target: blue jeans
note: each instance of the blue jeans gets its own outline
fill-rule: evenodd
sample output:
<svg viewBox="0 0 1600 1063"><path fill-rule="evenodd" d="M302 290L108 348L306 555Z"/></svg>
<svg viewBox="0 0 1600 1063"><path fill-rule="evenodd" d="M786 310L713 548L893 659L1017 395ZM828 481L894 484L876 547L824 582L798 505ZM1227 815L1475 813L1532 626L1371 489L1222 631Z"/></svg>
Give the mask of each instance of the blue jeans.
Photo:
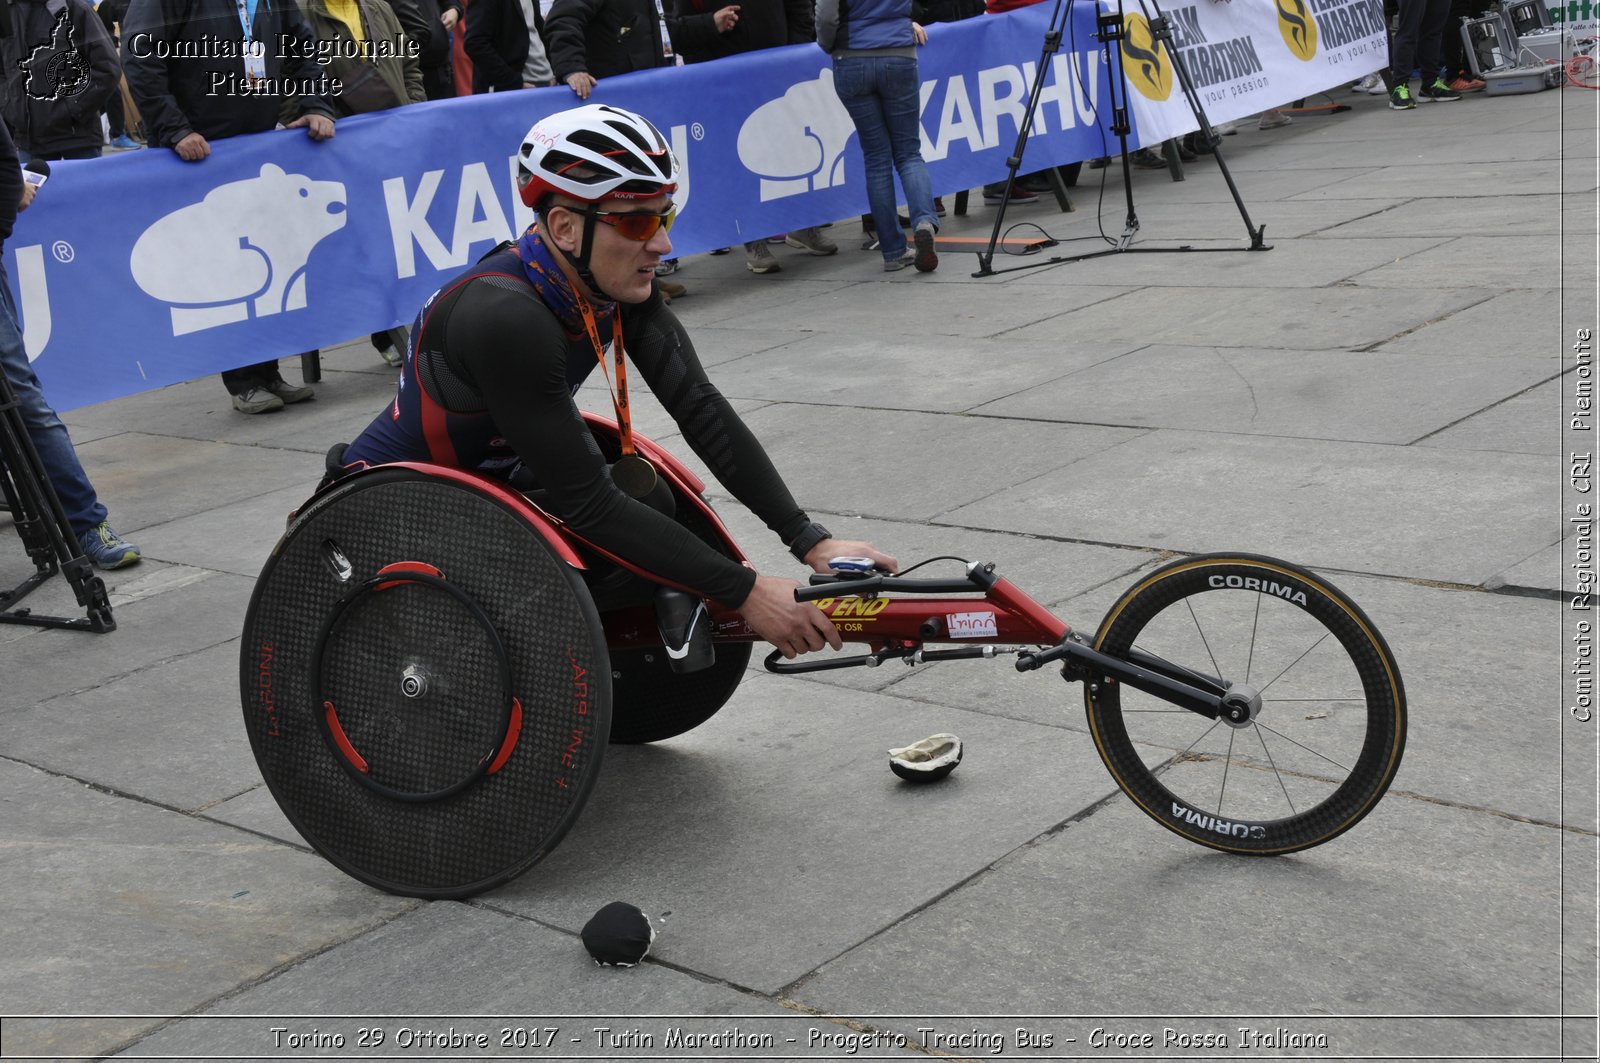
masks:
<svg viewBox="0 0 1600 1063"><path fill-rule="evenodd" d="M901 258L908 245L897 218L894 176L897 171L914 228L925 221L937 228L928 169L920 154L919 97L920 80L916 58L901 56L838 57L834 62L834 87L857 128L866 170L867 196L885 261Z"/></svg>
<svg viewBox="0 0 1600 1063"><path fill-rule="evenodd" d="M0 263L0 366L18 401L23 422L74 532L81 536L107 518L107 511L99 501L76 454L67 429L45 400L37 377L30 365L18 325L15 306L4 267Z"/></svg>

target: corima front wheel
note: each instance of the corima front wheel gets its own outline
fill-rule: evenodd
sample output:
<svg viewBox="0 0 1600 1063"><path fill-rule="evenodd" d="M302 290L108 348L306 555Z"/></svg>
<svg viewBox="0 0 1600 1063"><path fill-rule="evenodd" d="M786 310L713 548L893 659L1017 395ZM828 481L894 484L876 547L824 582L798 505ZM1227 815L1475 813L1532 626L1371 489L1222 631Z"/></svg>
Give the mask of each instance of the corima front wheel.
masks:
<svg viewBox="0 0 1600 1063"><path fill-rule="evenodd" d="M1133 649L1259 694L1259 707L1245 721L1213 720L1106 678L1085 684L1088 719L1098 751L1119 786L1147 815L1189 840L1218 850L1255 855L1283 854L1319 845L1348 829L1368 813L1388 788L1401 762L1407 726L1401 675L1388 645L1361 609L1329 582L1297 566L1249 554L1210 554L1174 561L1143 578L1113 605L1097 632L1096 649L1123 658Z"/></svg>

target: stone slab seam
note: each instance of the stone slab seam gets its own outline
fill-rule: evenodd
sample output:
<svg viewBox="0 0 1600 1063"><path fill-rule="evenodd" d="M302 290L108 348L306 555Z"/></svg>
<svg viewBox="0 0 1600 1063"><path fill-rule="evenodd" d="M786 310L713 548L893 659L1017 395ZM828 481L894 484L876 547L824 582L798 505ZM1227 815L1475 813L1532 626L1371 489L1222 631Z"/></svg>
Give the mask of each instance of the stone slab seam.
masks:
<svg viewBox="0 0 1600 1063"><path fill-rule="evenodd" d="M1405 337L1422 329L1444 321L1455 315L1488 302L1502 294L1512 291L1531 291L1537 289L1520 289L1508 288L1500 291L1488 291L1481 299L1448 311L1436 318L1430 319L1379 341L1351 349L1355 353L1375 353L1377 348ZM1339 282L1348 286L1357 287L1357 285Z"/></svg>
<svg viewBox="0 0 1600 1063"><path fill-rule="evenodd" d="M825 967L902 925L978 880L999 870L1015 857L1053 839L1072 827L1086 820L1125 794L1114 786L1108 793L1076 812L1015 846L989 863L913 907L887 924L829 958L779 990L777 996L782 999L791 999Z"/></svg>
<svg viewBox="0 0 1600 1063"><path fill-rule="evenodd" d="M1577 367L1573 366L1555 373L1524 388L1487 405L1478 410L1464 415L1451 422L1403 444L1405 446L1414 446L1470 419L1491 410L1540 387L1577 371Z"/></svg>
<svg viewBox="0 0 1600 1063"><path fill-rule="evenodd" d="M1309 238L1319 236L1325 233L1330 233L1343 226L1377 217L1403 206L1407 206L1419 201L1415 197L1394 203L1386 207L1382 207L1368 213L1336 222L1322 229L1313 229L1304 234L1302 238Z"/></svg>
<svg viewBox="0 0 1600 1063"><path fill-rule="evenodd" d="M1583 827L1504 811L1492 808L1432 796L1417 792L1391 788L1382 796L1385 800L1396 798L1407 799L1456 810L1487 815L1519 823L1557 830L1589 838L1600 838L1600 834Z"/></svg>
<svg viewBox="0 0 1600 1063"><path fill-rule="evenodd" d="M1001 330L985 338L996 339L1004 336L1008 333L1024 328L1030 327L1120 298L1139 294L1151 290L1151 285L1140 286L1116 291L1103 297L1073 308L1048 315L1035 321L1024 322ZM1074 265L1077 263L1057 263L1058 266Z"/></svg>
<svg viewBox="0 0 1600 1063"><path fill-rule="evenodd" d="M130 1050L146 1039L188 1018L199 1017L216 1006L262 985L277 977L325 954L370 934L409 914L428 902L416 901L407 907L388 917L382 918L343 937L309 950L194 1006L181 1014L168 1017L163 1021L131 1037L96 1058L112 1058Z"/></svg>
<svg viewBox="0 0 1600 1063"><path fill-rule="evenodd" d="M36 707L41 707L61 698L73 697L136 676L167 666L198 654L208 652L217 648L239 640L240 635L233 635L217 642L175 655L163 658L129 670L108 676L86 686L74 688L38 701ZM232 573L223 573L227 575L237 575Z"/></svg>

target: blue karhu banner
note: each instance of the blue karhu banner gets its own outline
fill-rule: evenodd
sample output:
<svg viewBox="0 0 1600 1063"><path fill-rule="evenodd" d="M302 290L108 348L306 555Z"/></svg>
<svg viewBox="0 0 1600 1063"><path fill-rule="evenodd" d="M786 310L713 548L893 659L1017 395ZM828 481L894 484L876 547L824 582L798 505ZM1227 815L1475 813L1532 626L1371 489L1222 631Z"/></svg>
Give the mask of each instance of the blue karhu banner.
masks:
<svg viewBox="0 0 1600 1063"><path fill-rule="evenodd" d="M515 149L534 120L579 102L565 87L435 102L340 121L335 138L318 145L297 129L218 141L209 159L192 165L161 149L55 166L52 179L20 221L6 251L30 354L56 407L65 409L349 339L411 318L426 298L451 275L532 221L515 192ZM667 132L686 171L673 238L678 254L689 254L865 212L864 177L853 125L833 90L831 62L814 46L796 46L601 81L592 99L642 112ZM932 28L921 52L923 150L940 193L999 179L1015 143L1053 3ZM1023 170L1100 156L1112 142L1096 106L1106 98L1104 61L1094 34L1094 4L1074 4L1062 49L1052 56Z"/></svg>

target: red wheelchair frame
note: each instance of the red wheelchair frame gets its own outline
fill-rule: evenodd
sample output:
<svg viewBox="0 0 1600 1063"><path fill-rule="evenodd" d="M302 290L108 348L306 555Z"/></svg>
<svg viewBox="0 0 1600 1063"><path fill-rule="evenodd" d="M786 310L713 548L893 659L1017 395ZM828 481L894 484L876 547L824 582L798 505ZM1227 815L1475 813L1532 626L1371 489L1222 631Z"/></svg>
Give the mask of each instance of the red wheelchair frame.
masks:
<svg viewBox="0 0 1600 1063"><path fill-rule="evenodd" d="M586 801L607 742L659 742L708 720L736 690L757 635L735 609L708 602L718 660L702 672L671 673L650 604L597 611L580 575L599 557L644 579L692 592L586 540L506 483L452 468L409 463L362 470L323 489L295 516L258 583L242 641L241 690L253 748L273 794L313 846L350 874L390 891L433 897L465 897L516 876L554 847ZM1062 679L1082 683L1090 734L1114 781L1145 814L1190 841L1227 852L1270 856L1316 846L1348 830L1374 807L1398 771L1406 730L1405 692L1391 650L1359 607L1324 578L1288 563L1250 553L1184 557L1140 575L1090 636L1076 630L986 563L966 563L959 575L816 573L795 594L825 612L843 639L866 652L765 659L767 670L790 675L898 661L917 664L1013 655L1019 673L1059 661ZM690 469L650 439L634 435L635 446L674 491L679 519L732 559L749 564ZM467 653L434 653L434 633L450 627L485 663L472 675ZM617 437L614 421L584 414L603 451ZM433 513L407 531L418 500L422 507L464 507L465 519ZM406 506L404 520L387 509L378 526L355 510ZM396 835L416 835L415 854L394 855ZM486 556L482 543L509 539L526 545ZM416 645L385 647L390 631L404 632Z"/></svg>

